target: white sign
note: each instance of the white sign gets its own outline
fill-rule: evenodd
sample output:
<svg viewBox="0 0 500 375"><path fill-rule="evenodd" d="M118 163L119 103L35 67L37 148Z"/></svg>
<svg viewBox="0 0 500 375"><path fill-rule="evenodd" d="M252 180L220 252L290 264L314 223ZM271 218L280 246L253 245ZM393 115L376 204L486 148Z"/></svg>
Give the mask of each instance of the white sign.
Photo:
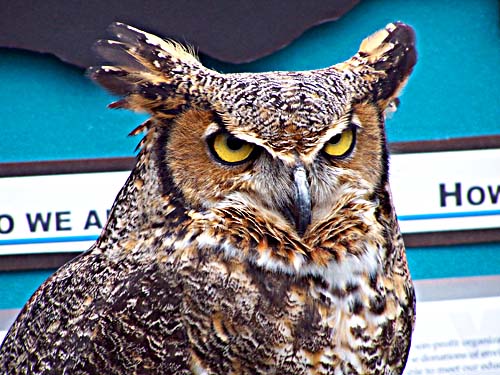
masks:
<svg viewBox="0 0 500 375"><path fill-rule="evenodd" d="M108 211L120 189L124 184L130 172L105 172L101 173L90 173L59 175L0 178L0 254L4 255L9 254L80 251L88 249L96 240L106 222Z"/></svg>
<svg viewBox="0 0 500 375"><path fill-rule="evenodd" d="M129 172L100 172L75 174L0 178L0 254L81 251L86 250L97 238L106 221L108 212L117 194L127 179ZM500 228L500 149L462 151L392 155L391 161L391 183L394 201L403 233L429 232L486 228Z"/></svg>
<svg viewBox="0 0 500 375"><path fill-rule="evenodd" d="M465 299L444 301L422 302L417 302L417 320L408 362L404 375L487 375L500 374L500 297Z"/></svg>
<svg viewBox="0 0 500 375"><path fill-rule="evenodd" d="M402 232L407 233L429 232L491 228L500 228L500 149L491 149L487 150L474 150L393 155L391 159L390 177L394 201Z"/></svg>

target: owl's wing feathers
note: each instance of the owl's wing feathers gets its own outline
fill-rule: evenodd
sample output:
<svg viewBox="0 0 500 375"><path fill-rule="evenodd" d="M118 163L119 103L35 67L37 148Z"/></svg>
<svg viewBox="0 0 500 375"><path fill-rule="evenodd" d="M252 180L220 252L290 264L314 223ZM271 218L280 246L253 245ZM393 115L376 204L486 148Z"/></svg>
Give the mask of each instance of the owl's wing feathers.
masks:
<svg viewBox="0 0 500 375"><path fill-rule="evenodd" d="M125 108L140 112L148 112L158 117L173 118L189 100L196 96L197 85L193 84L198 76L200 78L208 72L201 64L190 50L175 42L166 40L127 25L119 23L114 23L109 27L116 40L99 40L94 47L97 53L109 64L97 67L90 67L87 72L90 77L113 94L121 96L125 98L112 104L111 108Z"/></svg>
<svg viewBox="0 0 500 375"><path fill-rule="evenodd" d="M157 374L190 374L189 363L188 337L182 319L183 289L180 276L174 272L168 272L168 265L161 265L152 261L147 264L136 264L130 259L125 262L115 262L92 249L61 268L39 288L21 312L16 322L11 328L0 351L0 374L59 373L98 374L104 370L109 374L146 373Z"/></svg>

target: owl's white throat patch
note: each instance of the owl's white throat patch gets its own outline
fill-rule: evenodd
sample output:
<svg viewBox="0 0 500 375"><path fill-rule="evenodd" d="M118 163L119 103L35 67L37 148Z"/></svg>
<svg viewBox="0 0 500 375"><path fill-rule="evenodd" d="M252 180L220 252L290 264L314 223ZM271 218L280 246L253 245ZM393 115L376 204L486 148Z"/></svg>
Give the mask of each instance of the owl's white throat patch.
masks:
<svg viewBox="0 0 500 375"><path fill-rule="evenodd" d="M329 288L344 289L347 285L355 283L361 277L379 273L382 266L381 251L379 246L373 242L368 242L365 247L365 252L359 255L351 254L346 254L341 261L332 260L327 265L323 266L309 262L303 254L296 253L286 262L274 256L270 249L264 249L258 252L248 253L244 253L238 248L228 241L220 242L211 235L200 234L196 239L197 245L199 249L206 248L211 248L217 251L222 251L224 256L229 259L236 258L242 261L248 261L265 270L273 272L278 272L294 276L307 277L309 276L318 277L325 281Z"/></svg>
<svg viewBox="0 0 500 375"><path fill-rule="evenodd" d="M203 213L199 212L194 214L193 219L204 226L213 226L212 230L205 230L196 237L196 245L199 249L210 248L218 252L222 252L226 258L237 258L243 262L247 261L265 270L303 277L311 276L323 279L327 285L336 288L342 288L356 280L362 275L370 275L378 272L381 266L383 253L377 228L378 224L374 217L376 204L359 197L366 195L366 190L346 188L343 196L350 196L349 202L353 202L357 205L359 214L354 217L355 222L345 224L349 228L359 220L371 228L362 242L351 246L356 246L356 252L345 251L339 258L333 257L326 265L313 262L307 254L314 251L314 244L308 245L287 253L286 257L278 256L273 248L260 246L253 249L242 249L229 238L219 234L231 232L231 221L243 219L232 216L242 206L241 213L248 213L248 208L258 204L245 193L234 193L222 201L215 203ZM261 206L259 218L250 219L250 223L258 219L268 222L268 226L261 224L262 229L267 227L269 231L268 235L274 236L280 242L297 245L304 240L287 229L291 224L271 210L263 210ZM246 233L255 239L263 234L260 230L253 233ZM228 210L231 220L226 220L221 213ZM339 211L347 203L339 203ZM340 222L335 225L340 227Z"/></svg>
<svg viewBox="0 0 500 375"><path fill-rule="evenodd" d="M300 276L313 276L322 278L330 288L343 289L348 285L357 282L361 277L379 273L382 266L382 261L380 258L380 248L374 243L367 243L366 250L362 255L347 254L341 262L332 261L326 266L320 266L310 263L303 266L299 271Z"/></svg>

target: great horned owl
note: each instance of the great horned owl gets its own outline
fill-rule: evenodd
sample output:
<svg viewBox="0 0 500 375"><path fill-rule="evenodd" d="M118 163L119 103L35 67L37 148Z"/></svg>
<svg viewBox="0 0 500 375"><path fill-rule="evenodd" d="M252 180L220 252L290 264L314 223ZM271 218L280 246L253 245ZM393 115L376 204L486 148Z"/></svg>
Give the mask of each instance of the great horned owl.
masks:
<svg viewBox="0 0 500 375"><path fill-rule="evenodd" d="M93 248L61 268L36 291L11 328L0 351L0 370L10 374L400 374L406 364L414 318L414 292L388 184L388 156L384 130L384 110L395 100L416 62L415 41L411 27L393 22L362 42L357 54L343 63L314 71L234 74L221 74L206 68L185 48L121 23L111 27L117 40L98 42L97 49L110 65L90 69L89 75L112 93L124 97L110 106L148 112L152 117L132 133L145 132L135 168L114 203L108 223Z"/></svg>

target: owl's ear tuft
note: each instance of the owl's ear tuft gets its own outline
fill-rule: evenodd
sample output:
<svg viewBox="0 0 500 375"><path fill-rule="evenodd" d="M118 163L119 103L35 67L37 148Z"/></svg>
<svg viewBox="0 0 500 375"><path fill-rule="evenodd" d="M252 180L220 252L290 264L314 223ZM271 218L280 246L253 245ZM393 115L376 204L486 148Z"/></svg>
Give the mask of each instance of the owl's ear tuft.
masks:
<svg viewBox="0 0 500 375"><path fill-rule="evenodd" d="M95 51L106 61L105 65L89 68L86 73L94 80L113 94L125 97L112 105L112 108L126 108L141 112L149 112L155 116L169 118L174 117L186 105L193 93L199 94L199 83L210 71L202 66L191 50L175 42L162 39L153 35L122 23L113 23L109 29L116 40L99 40L94 47Z"/></svg>
<svg viewBox="0 0 500 375"><path fill-rule="evenodd" d="M384 108L397 97L412 71L417 59L415 44L415 33L411 27L401 22L389 23L384 29L378 31L367 38L361 44L358 53L349 60L342 64L344 68L354 73L359 81L359 85L354 85L357 89L353 96L364 97L369 96Z"/></svg>
<svg viewBox="0 0 500 375"><path fill-rule="evenodd" d="M195 55L194 49L182 45L172 40L167 40L120 22L115 22L108 27L108 30L111 35L115 36L118 41L133 48L136 48L139 53L149 61L154 61L158 54L170 56L176 63L181 62L189 64L199 64L199 62Z"/></svg>

